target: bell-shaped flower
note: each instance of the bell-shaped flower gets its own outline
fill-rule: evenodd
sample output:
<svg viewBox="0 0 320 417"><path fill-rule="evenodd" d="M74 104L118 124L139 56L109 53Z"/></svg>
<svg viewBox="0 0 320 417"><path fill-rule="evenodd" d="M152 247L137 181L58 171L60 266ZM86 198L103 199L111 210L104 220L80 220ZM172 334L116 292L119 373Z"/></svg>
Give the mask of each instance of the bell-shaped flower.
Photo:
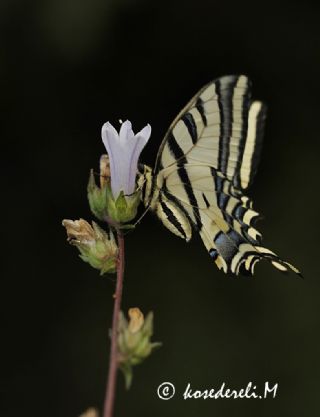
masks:
<svg viewBox="0 0 320 417"><path fill-rule="evenodd" d="M135 134L133 133L131 122L128 120L122 123L119 134L117 131L109 122L105 123L102 128L102 139L108 153L110 164L111 182L111 186L113 197L116 200L121 192L122 191L126 197L130 195L136 190L136 178L138 170L138 163L139 157L151 134L151 127L148 123L142 130Z"/></svg>

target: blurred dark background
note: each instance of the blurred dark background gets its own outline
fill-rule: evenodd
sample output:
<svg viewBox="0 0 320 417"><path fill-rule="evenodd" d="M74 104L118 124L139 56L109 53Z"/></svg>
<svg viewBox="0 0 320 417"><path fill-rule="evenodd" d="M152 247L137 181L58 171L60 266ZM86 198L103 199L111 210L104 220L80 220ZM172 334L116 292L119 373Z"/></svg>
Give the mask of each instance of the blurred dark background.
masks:
<svg viewBox="0 0 320 417"><path fill-rule="evenodd" d="M250 417L319 416L319 305L320 285L318 268L319 160L319 84L320 60L319 37L319 8L308 1L296 3L197 1L70 0L36 1L2 0L0 6L1 35L0 59L2 134L2 231L3 246L1 267L2 317L1 337L3 367L1 373L1 417L76 417L88 407L102 405L109 352L108 331L111 321L114 276L101 278L97 272L79 260L76 250L68 246L61 219L92 218L86 199L86 185L90 167L97 168L99 156L104 150L100 137L101 125L108 120L115 124L119 118L132 120L135 131L149 123L153 126L152 138L142 156L142 161L152 166L162 137L171 120L197 90L210 80L224 74L241 73L249 75L253 82L254 96L267 102L269 111L262 161L251 193L256 207L266 218L260 225L266 245L301 269L306 280L290 275L283 275L266 263L258 264L254 278L229 278L217 270L197 237L187 244L167 231L154 216L148 215L136 231L127 237L127 259L123 307L139 306L144 312L155 312L155 340L163 341L163 347L135 371L133 388L125 393L122 376L119 376L115 416L188 416ZM181 400L181 394L189 381L197 389L218 388L224 381L232 388L245 387L250 380L259 386L266 381L279 384L278 397L273 400ZM177 396L169 401L158 400L156 388L164 380L176 384Z"/></svg>

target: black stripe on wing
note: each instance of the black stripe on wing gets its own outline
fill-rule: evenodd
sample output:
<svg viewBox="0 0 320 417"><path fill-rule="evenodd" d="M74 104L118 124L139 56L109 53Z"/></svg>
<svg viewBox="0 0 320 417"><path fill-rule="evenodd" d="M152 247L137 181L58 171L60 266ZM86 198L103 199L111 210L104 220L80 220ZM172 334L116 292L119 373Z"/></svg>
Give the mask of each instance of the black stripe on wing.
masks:
<svg viewBox="0 0 320 417"><path fill-rule="evenodd" d="M176 163L185 164L187 161L184 153L177 141L172 132L171 132L168 138L168 145L171 153L174 157L176 161Z"/></svg>
<svg viewBox="0 0 320 417"><path fill-rule="evenodd" d="M254 177L256 174L258 166L260 161L263 142L264 137L266 120L267 110L267 106L262 103L261 110L257 116L256 125L256 135L254 151L253 151L251 163L251 170L249 182L248 187L252 184Z"/></svg>
<svg viewBox="0 0 320 417"><path fill-rule="evenodd" d="M190 225L195 226L195 224L190 217L189 213L187 211L183 206L179 200L172 194L168 191L166 184L166 183L165 179L162 187L161 190L161 192L166 198L167 199L177 206L179 210L183 213L188 220L190 224Z"/></svg>
<svg viewBox="0 0 320 417"><path fill-rule="evenodd" d="M160 204L163 212L167 219L174 227L184 238L185 239L187 238L186 234L181 224L173 212L164 201L160 201Z"/></svg>
<svg viewBox="0 0 320 417"><path fill-rule="evenodd" d="M235 187L242 190L245 190L251 186L259 165L263 141L267 108L263 103L255 101L251 105L249 111L248 119L247 136L246 136L243 149L239 159L240 163L233 180Z"/></svg>
<svg viewBox="0 0 320 417"><path fill-rule="evenodd" d="M222 80L218 79L215 84L215 86L220 114L220 127L219 146L218 169L224 174L226 174L227 167L229 155L229 149L230 137L232 134L232 126L233 118L232 114L233 108L232 103L233 91L236 84L238 80L238 77L234 77L233 81L228 83L228 88L223 88Z"/></svg>
<svg viewBox="0 0 320 417"><path fill-rule="evenodd" d="M192 114L187 112L187 113L184 114L181 119L185 124L187 128L193 143L194 145L197 141L198 137L197 127L193 117Z"/></svg>
<svg viewBox="0 0 320 417"><path fill-rule="evenodd" d="M240 185L239 181L240 175L240 170L246 141L248 129L248 118L251 96L251 94L249 94L243 97L241 117L241 137L239 142L238 153L235 170L234 173L233 182L236 187L240 189Z"/></svg>
<svg viewBox="0 0 320 417"><path fill-rule="evenodd" d="M184 187L184 188L189 200L189 202L192 207L195 219L196 225L196 230L200 230L202 225L201 222L199 212L198 204L192 188L192 187L187 171L184 167L183 164L178 170L178 174Z"/></svg>
<svg viewBox="0 0 320 417"><path fill-rule="evenodd" d="M178 174L184 187L186 193L188 197L190 204L193 208L194 215L197 229L201 228L200 216L199 215L198 205L195 197L193 191L191 183L187 171L184 166L187 161L184 155L182 150L178 144L172 132L171 133L168 142L169 148L175 158L176 158L178 167Z"/></svg>
<svg viewBox="0 0 320 417"><path fill-rule="evenodd" d="M205 127L206 125L207 127L207 119L204 108L203 104L203 100L199 97L196 102L196 106L195 106L197 110L198 110L201 117L202 121Z"/></svg>

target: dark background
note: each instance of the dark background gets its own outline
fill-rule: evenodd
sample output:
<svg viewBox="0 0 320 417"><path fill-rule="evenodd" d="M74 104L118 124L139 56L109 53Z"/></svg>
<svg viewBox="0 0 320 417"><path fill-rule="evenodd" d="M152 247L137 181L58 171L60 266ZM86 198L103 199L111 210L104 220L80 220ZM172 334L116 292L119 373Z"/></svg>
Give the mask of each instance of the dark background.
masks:
<svg viewBox="0 0 320 417"><path fill-rule="evenodd" d="M155 312L155 340L163 341L163 347L135 371L133 388L127 393L119 376L115 416L129 416L310 417L319 416L319 317L318 228L319 200L318 171L320 146L319 133L319 9L308 2L294 3L195 1L64 0L23 2L16 0L2 0L0 6L1 32L0 65L2 170L2 236L3 244L1 268L2 317L1 338L3 367L1 373L1 417L76 417L90 405L102 407L109 350L107 334L111 319L114 276L100 277L97 272L79 260L76 250L67 245L61 219L91 218L86 199L86 185L90 167L97 168L99 156L104 150L100 137L101 125L108 120L115 124L119 118L131 120L136 131L149 122L153 127L152 137L142 156L142 161L152 165L163 134L174 116L199 88L213 78L229 73L245 73L252 79L255 97L267 102L269 110L264 149L259 171L251 192L256 207L266 218L260 225L266 245L300 268L306 279L281 274L266 263L258 264L254 278L229 278L216 269L197 236L189 245L172 235L151 215L146 216L140 227L126 239L127 259L123 307L139 306L144 312ZM245 387L250 380L261 387L264 382L279 383L278 397L273 400L181 400L181 394L189 381L197 389L217 388L225 381L231 389ZM176 384L176 398L162 402L156 395L157 386L166 380Z"/></svg>

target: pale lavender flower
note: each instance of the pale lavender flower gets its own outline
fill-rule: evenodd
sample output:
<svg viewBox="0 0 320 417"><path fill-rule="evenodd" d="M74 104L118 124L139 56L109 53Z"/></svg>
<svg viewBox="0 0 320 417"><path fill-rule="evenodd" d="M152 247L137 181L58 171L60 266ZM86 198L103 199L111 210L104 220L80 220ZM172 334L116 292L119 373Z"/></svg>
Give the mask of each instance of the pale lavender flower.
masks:
<svg viewBox="0 0 320 417"><path fill-rule="evenodd" d="M133 133L131 122L127 120L121 126L119 134L113 126L108 122L103 125L102 130L102 139L108 154L110 162L111 186L113 197L116 199L121 191L123 191L125 195L131 195L135 190L135 182L137 173L138 159L151 134L151 127L148 123L142 130L136 134Z"/></svg>

